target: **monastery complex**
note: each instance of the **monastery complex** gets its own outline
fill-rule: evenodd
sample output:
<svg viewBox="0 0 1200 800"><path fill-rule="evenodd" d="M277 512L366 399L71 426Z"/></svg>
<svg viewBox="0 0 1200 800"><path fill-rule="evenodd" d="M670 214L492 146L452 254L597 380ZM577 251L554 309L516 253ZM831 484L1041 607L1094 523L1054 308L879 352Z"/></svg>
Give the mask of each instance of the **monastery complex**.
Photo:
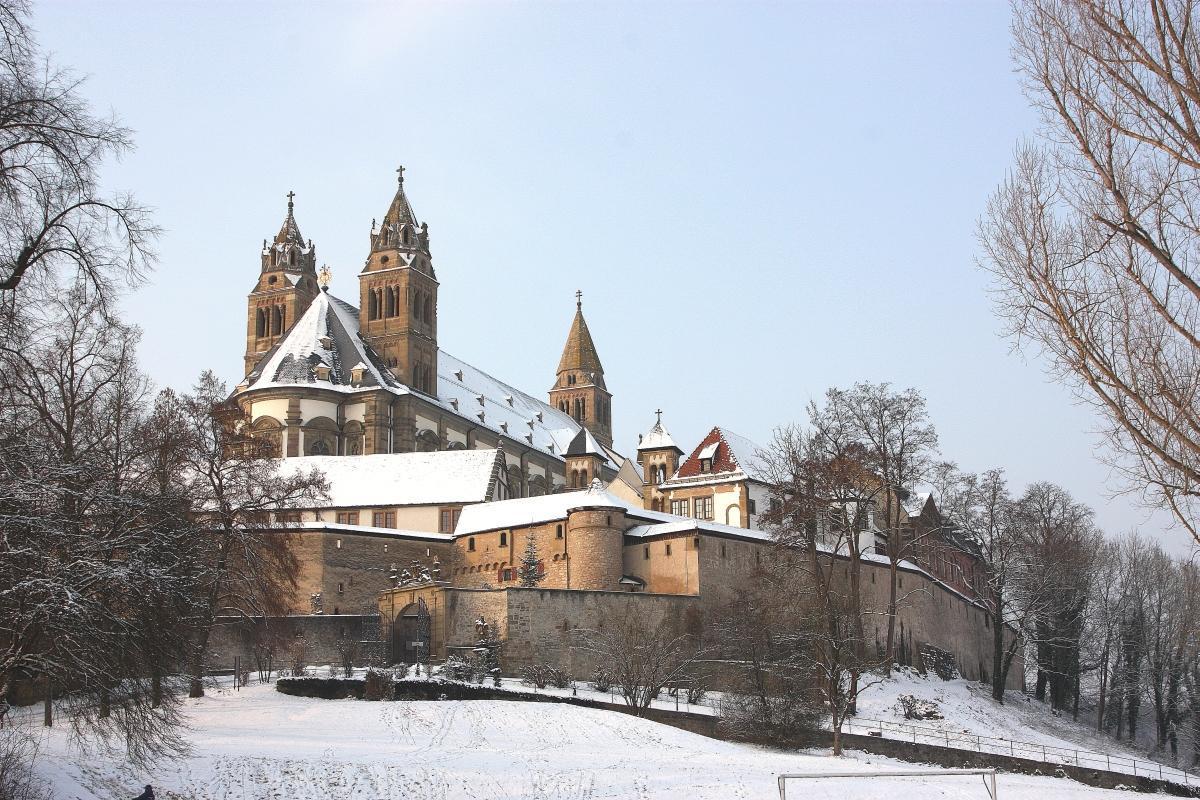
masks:
<svg viewBox="0 0 1200 800"><path fill-rule="evenodd" d="M502 663L507 673L533 662L555 663L583 676L590 667L570 646L572 630L600 628L610 618L638 615L652 625L665 619L701 637L715 608L735 600L774 545L759 519L771 501L756 444L719 425L688 450L678 446L658 413L625 454L612 428L613 397L579 297L556 370L547 367L548 391L541 400L443 351L438 344L439 281L431 253L429 228L413 213L401 173L395 194L380 223L372 222L356 303L330 294L327 271L318 272L315 246L301 235L291 195L280 231L260 251L260 272L248 298L244 378L232 394L258 435L273 442L284 470L320 468L332 485L327 503L284 514L303 568L289 618L318 648L382 615L390 661L436 660L474 645L476 620L495 621L504 640ZM980 561L971 544L943 532L934 497L920 497L908 503L908 529L922 544L917 557L901 566L900 658L916 665L928 647L952 655L965 678L985 679L992 660L992 631L987 628ZM887 604L887 566L874 529L864 532L864 588L874 609ZM520 588L516 568L532 537L543 576L537 588ZM222 647L244 651L248 644L231 628ZM1009 681L1019 688L1024 670L1016 664Z"/></svg>

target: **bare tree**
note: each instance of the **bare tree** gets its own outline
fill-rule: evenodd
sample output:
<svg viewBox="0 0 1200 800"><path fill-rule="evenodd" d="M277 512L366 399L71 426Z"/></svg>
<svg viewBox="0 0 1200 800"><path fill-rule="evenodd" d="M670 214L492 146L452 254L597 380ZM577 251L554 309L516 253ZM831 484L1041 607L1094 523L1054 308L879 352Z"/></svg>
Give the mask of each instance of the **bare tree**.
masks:
<svg viewBox="0 0 1200 800"><path fill-rule="evenodd" d="M1065 489L1045 481L1029 486L1016 507L1016 529L1019 536L1014 573L1014 598L1026 640L1034 646L1037 666L1035 696L1045 700L1048 691L1051 704L1055 710L1064 710L1073 703L1076 713L1079 686L1081 639L1095 560L1102 540L1092 521L1092 510L1073 499Z"/></svg>
<svg viewBox="0 0 1200 800"><path fill-rule="evenodd" d="M82 79L42 58L28 26L29 4L23 0L6 0L0 4L0 298L31 278L71 282L82 280L103 309L116 280L135 283L142 279L154 259L149 246L158 233L148 214L130 195L106 197L99 188L98 174L105 160L125 154L131 147L131 134L114 119L95 116L81 93Z"/></svg>
<svg viewBox="0 0 1200 800"><path fill-rule="evenodd" d="M187 495L192 499L203 533L196 538L197 560L204 565L198 592L200 607L189 666L191 678L190 696L202 696L206 653L211 632L219 616L230 615L256 619L287 613L298 567L280 511L311 504L328 495L328 484L321 471L280 472L277 441L253 436L247 417L229 397L225 387L211 372L205 372L184 403L188 436L187 463L181 475Z"/></svg>
<svg viewBox="0 0 1200 800"><path fill-rule="evenodd" d="M863 474L857 480L858 492L870 492L870 497L861 499L872 514L868 524L879 529L885 538L885 552L889 565L889 595L885 649L888 671L896 655L895 643L898 611L902 601L899 588L899 567L902 561L915 558L919 544L906 530L907 513L902 503L928 475L934 464L933 457L937 449L937 434L928 417L925 400L915 389L894 392L888 384L859 383L847 390L834 388L827 391L825 407L820 410L810 409L810 418L820 437L829 438L824 432L837 431L836 438L846 442L837 448L845 453L852 450Z"/></svg>
<svg viewBox="0 0 1200 800"><path fill-rule="evenodd" d="M186 499L146 479L151 467L145 442L146 384L133 359L137 332L98 314L94 296L80 290L41 308L36 318L22 317L0 344L0 587L0 702L17 680L40 679L59 687L75 730L122 738L132 759L141 760L183 744L174 733L178 719L175 688L153 679L183 654L193 589Z"/></svg>
<svg viewBox="0 0 1200 800"><path fill-rule="evenodd" d="M667 685L687 679L701 653L699 641L693 636L678 629L672 620L664 620L657 624L651 624L644 611L636 611L616 618L602 629L578 629L575 646L590 653L599 666L609 671L625 702L640 715Z"/></svg>
<svg viewBox="0 0 1200 800"><path fill-rule="evenodd" d="M1200 285L1195 270L1200 248L1200 57L1195 4L1187 1L1021 0L1014 5L1014 56L1031 102L1042 114L1040 138L1020 145L1009 177L991 198L979 234L984 251L983 264L995 277L997 307L1017 344L1030 343L1047 355L1052 372L1072 380L1103 420L1114 464L1150 505L1167 509L1197 538L1200 489Z"/></svg>
<svg viewBox="0 0 1200 800"><path fill-rule="evenodd" d="M868 529L869 512L881 482L863 460L870 454L836 415L826 416L815 408L810 409L814 429L811 433L795 426L777 429L771 446L759 454L770 485L771 503L763 519L779 547L767 566L776 588L774 599L779 619L787 621L771 637L784 652L783 661L815 684L831 720L834 754L841 753L841 734L846 718L855 714L858 692L879 679L866 677L874 671L886 671L891 654L878 652L875 641L866 637L864 619L882 612L863 603L860 575L862 552L859 540Z"/></svg>

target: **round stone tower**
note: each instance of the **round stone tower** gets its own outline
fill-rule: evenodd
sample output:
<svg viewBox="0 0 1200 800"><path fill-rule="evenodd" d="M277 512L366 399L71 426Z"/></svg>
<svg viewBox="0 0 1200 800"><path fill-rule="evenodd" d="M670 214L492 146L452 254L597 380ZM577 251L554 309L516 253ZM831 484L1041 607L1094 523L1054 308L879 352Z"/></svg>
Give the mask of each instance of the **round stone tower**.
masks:
<svg viewBox="0 0 1200 800"><path fill-rule="evenodd" d="M603 590L618 591L623 573L623 541L625 525L625 512L623 507L609 504L604 494L595 497L583 496L581 505L568 511L566 536L570 561L571 588L582 590Z"/></svg>

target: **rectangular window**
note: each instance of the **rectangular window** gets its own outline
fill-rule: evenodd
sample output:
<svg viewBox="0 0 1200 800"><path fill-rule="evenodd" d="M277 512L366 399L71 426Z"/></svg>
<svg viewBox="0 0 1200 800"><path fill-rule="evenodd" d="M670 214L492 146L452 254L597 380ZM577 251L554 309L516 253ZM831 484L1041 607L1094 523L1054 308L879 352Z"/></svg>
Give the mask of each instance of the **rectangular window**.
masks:
<svg viewBox="0 0 1200 800"><path fill-rule="evenodd" d="M342 541L340 538L335 540L335 548L337 549L341 549L342 545Z"/></svg>
<svg viewBox="0 0 1200 800"><path fill-rule="evenodd" d="M650 558L650 550L649 546L644 546L643 556L645 561Z"/></svg>
<svg viewBox="0 0 1200 800"><path fill-rule="evenodd" d="M665 554L668 556L672 555L671 554L671 545L669 542L665 544Z"/></svg>
<svg viewBox="0 0 1200 800"><path fill-rule="evenodd" d="M468 537L468 551L475 551L475 541L474 537Z"/></svg>
<svg viewBox="0 0 1200 800"><path fill-rule="evenodd" d="M499 536L499 547L507 547L507 532L501 532Z"/></svg>
<svg viewBox="0 0 1200 800"><path fill-rule="evenodd" d="M556 527L556 539L563 539L563 525L559 523Z"/></svg>
<svg viewBox="0 0 1200 800"><path fill-rule="evenodd" d="M687 517L690 516L690 500L686 499L681 500L671 500L672 510L672 514L679 516Z"/></svg>
<svg viewBox="0 0 1200 800"><path fill-rule="evenodd" d="M359 520L359 516L358 512L337 512L336 519L337 523L342 524L357 525Z"/></svg>
<svg viewBox="0 0 1200 800"><path fill-rule="evenodd" d="M282 523L301 523L301 512L297 511L285 511L287 512L282 512L277 515L278 521Z"/></svg>
<svg viewBox="0 0 1200 800"><path fill-rule="evenodd" d="M439 532L446 533L453 533L460 515L461 509L457 508L444 508L440 510L439 521Z"/></svg>
<svg viewBox="0 0 1200 800"><path fill-rule="evenodd" d="M713 499L710 495L709 497L701 497L695 499L695 516L697 519L710 520L713 518Z"/></svg>
<svg viewBox="0 0 1200 800"><path fill-rule="evenodd" d="M725 543L721 543L720 548L720 555L723 559L727 557L727 548Z"/></svg>
<svg viewBox="0 0 1200 800"><path fill-rule="evenodd" d="M383 545L383 552L386 553L388 552L388 545L389 544L385 543Z"/></svg>
<svg viewBox="0 0 1200 800"><path fill-rule="evenodd" d="M373 514L373 527L395 528L395 512L374 511Z"/></svg>
<svg viewBox="0 0 1200 800"><path fill-rule="evenodd" d="M756 506L756 501L753 499L747 499L747 510L750 515L757 515Z"/></svg>
<svg viewBox="0 0 1200 800"><path fill-rule="evenodd" d="M502 573L502 581L507 582L512 580L512 568L505 568Z"/></svg>

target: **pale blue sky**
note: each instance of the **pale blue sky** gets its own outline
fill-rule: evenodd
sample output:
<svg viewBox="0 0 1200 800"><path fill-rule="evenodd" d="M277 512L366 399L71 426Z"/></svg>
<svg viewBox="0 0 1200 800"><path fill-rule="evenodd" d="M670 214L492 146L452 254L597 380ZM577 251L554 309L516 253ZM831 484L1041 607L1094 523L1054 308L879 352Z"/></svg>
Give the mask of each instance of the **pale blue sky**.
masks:
<svg viewBox="0 0 1200 800"><path fill-rule="evenodd" d="M678 441L688 449L715 423L766 443L775 424L803 418L805 404L830 386L869 380L919 388L927 397L947 455L969 469L1006 466L1017 491L1032 480L1054 479L1097 508L1100 524L1114 533L1146 521L1127 498L1109 499L1108 469L1094 459L1094 419L1033 363L1010 353L986 297L987 278L976 268L975 224L1019 137L1035 126L1009 62L1006 3L464 3L408 4L41 2L34 17L42 40L63 62L91 75L87 94L136 129L138 150L107 173L110 185L134 190L166 229L154 282L128 301L129 317L145 329L142 362L159 384L185 386L206 366L237 383L244 348L245 296L257 278L259 243L277 231L293 189L299 225L335 274L333 292L354 302L370 224L389 204L400 162L417 216L428 222L439 280L440 346L541 398L550 386L579 287L614 399L617 445L630 454L659 406ZM1186 536L1168 531L1163 540L1183 550Z"/></svg>

